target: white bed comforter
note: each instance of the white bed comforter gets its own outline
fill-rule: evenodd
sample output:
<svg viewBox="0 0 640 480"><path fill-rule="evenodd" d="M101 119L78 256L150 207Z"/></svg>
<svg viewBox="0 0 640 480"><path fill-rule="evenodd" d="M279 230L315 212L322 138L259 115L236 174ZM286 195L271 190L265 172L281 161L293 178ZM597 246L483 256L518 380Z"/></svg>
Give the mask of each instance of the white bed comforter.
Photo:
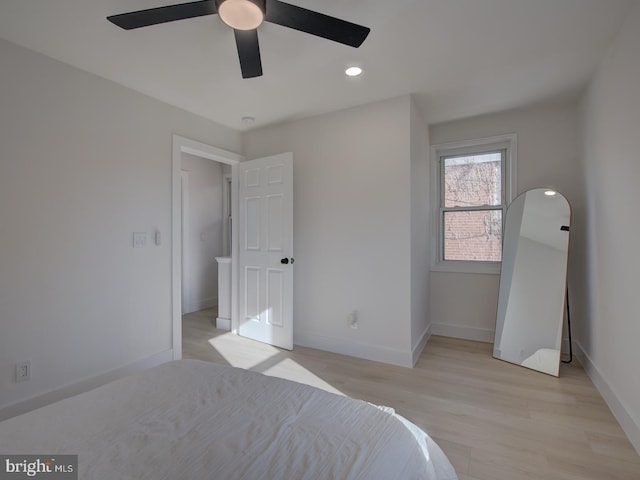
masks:
<svg viewBox="0 0 640 480"><path fill-rule="evenodd" d="M305 385L244 370L193 360L181 360L167 363L29 413L0 423L0 452L19 454L79 454L79 479L148 479L152 480L205 479L379 479L390 480L429 479L448 480L456 478L453 468L439 447L421 430L389 409L377 408L365 402L339 396Z"/></svg>

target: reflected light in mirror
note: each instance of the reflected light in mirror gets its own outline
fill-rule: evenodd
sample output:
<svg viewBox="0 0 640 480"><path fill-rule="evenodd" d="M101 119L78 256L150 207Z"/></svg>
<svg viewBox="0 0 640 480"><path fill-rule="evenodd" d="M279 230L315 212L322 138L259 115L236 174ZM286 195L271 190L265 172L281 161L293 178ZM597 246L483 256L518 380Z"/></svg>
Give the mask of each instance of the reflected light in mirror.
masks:
<svg viewBox="0 0 640 480"><path fill-rule="evenodd" d="M547 190L543 193L547 196L555 196L557 192L553 190Z"/></svg>

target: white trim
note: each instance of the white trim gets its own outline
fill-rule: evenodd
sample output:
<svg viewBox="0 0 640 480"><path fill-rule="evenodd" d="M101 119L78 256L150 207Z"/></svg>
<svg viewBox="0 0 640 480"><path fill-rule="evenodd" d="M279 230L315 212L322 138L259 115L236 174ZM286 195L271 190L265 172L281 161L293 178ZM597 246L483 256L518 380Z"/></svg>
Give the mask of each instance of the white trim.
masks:
<svg viewBox="0 0 640 480"><path fill-rule="evenodd" d="M432 334L431 330L432 328L430 323L421 336L419 340L412 350L412 366L415 366L428 342Z"/></svg>
<svg viewBox="0 0 640 480"><path fill-rule="evenodd" d="M232 179L236 178L236 165L243 160L243 156L174 134L172 138L172 343L173 359L182 359L182 343L181 281L182 271L181 258L182 254L181 233L181 176L182 154L187 153L211 160L231 165L232 169ZM235 285L237 275L236 271L237 265L235 256L232 255L232 321L235 317L237 310L236 290ZM238 181L233 181L232 190L232 210L234 218L237 210L237 190L235 186ZM233 222L232 229L232 238L237 240L237 234L235 226L238 222Z"/></svg>
<svg viewBox="0 0 640 480"><path fill-rule="evenodd" d="M216 292L216 296L200 299L196 301L192 300L192 308L193 308L192 312L198 311L215 307L218 305L218 297Z"/></svg>
<svg viewBox="0 0 640 480"><path fill-rule="evenodd" d="M174 147L178 142L181 153L188 153L196 156L231 165L237 164L245 159L242 155L215 147L207 144L174 134L173 137Z"/></svg>
<svg viewBox="0 0 640 480"><path fill-rule="evenodd" d="M440 261L440 254L441 243L440 234L441 230L439 210L440 206L440 179L439 158L445 151L447 155L452 155L469 153L481 147L501 149L507 148L505 188L505 206L508 206L516 195L517 189L517 134L511 133L502 135L437 144L432 145L430 153L431 183L432 226L431 231L431 271L464 273L499 274L501 266L500 262L490 262Z"/></svg>
<svg viewBox="0 0 640 480"><path fill-rule="evenodd" d="M180 223L181 233L181 244L183 247L181 250L181 298L182 303L181 308L181 313L184 314L195 310L191 308L191 293L189 261L189 255L190 251L188 242L189 236L189 172L181 169L181 190L180 194L181 202L181 219Z"/></svg>
<svg viewBox="0 0 640 480"><path fill-rule="evenodd" d="M131 374L172 360L174 356L172 350L165 350L149 357L141 359L124 366L115 369L48 392L34 396L10 405L0 408L0 421L13 417L75 395L82 393Z"/></svg>
<svg viewBox="0 0 640 480"><path fill-rule="evenodd" d="M231 312L231 332L237 335L239 323L239 303L238 290L239 292L238 256L235 252L239 252L239 236L238 231L239 207L238 203L239 193L238 170L238 165L237 163L232 166L232 218L237 219L232 222L232 246L231 250L232 264L231 297L232 295Z"/></svg>
<svg viewBox="0 0 640 480"><path fill-rule="evenodd" d="M222 227L223 233L223 248L224 256L231 256L231 250L229 234L229 224L227 212L230 211L229 201L231 197L232 183L233 182L231 174L223 174L223 223Z"/></svg>
<svg viewBox="0 0 640 480"><path fill-rule="evenodd" d="M451 337L488 343L493 343L495 336L495 329L482 328L459 325L454 325L439 323L431 323L431 335Z"/></svg>
<svg viewBox="0 0 640 480"><path fill-rule="evenodd" d="M602 396L614 416L638 453L640 455L640 420L634 417L631 410L625 406L623 402L615 391L609 384L599 370L586 353L580 342L574 340L574 351L575 355L596 388Z"/></svg>
<svg viewBox="0 0 640 480"><path fill-rule="evenodd" d="M217 317L216 320L216 328L218 329L230 331L231 329L231 320L229 319L225 319Z"/></svg>
<svg viewBox="0 0 640 480"><path fill-rule="evenodd" d="M495 337L495 329L482 328L459 325L453 325L441 323L432 323L429 327L429 337L433 335L457 338L478 341L488 343L494 343ZM561 352L564 354L569 354L569 342L568 338L564 338L562 343Z"/></svg>
<svg viewBox="0 0 640 480"><path fill-rule="evenodd" d="M381 362L409 368L413 368L413 352L409 350L403 350L385 347L357 341L347 338L338 338L319 335L309 332L301 331L298 327L294 332L294 345L306 347L340 354L368 360Z"/></svg>

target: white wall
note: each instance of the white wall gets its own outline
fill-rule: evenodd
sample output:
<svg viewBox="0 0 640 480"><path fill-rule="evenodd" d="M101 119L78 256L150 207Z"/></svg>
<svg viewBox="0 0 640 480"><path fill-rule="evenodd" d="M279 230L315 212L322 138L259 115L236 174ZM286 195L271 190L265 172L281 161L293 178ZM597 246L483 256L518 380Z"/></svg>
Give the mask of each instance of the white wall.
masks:
<svg viewBox="0 0 640 480"><path fill-rule="evenodd" d="M184 153L182 159L182 170L187 173L188 183L187 237L183 242L183 263L184 277L183 288L185 292L183 299L183 312L186 313L216 306L218 297L218 267L215 257L224 255L223 240L223 169L221 163Z"/></svg>
<svg viewBox="0 0 640 480"><path fill-rule="evenodd" d="M426 170L420 163L420 147L412 158L411 127L411 99L406 96L295 122L251 131L244 135L244 149L247 159L290 151L294 154L294 243L295 247L294 326L294 343L362 357L406 365L412 365L412 323L412 306L419 313L426 307L420 302L412 303L412 272L411 268L412 234L425 229L417 218L421 213L417 210L412 224L412 171ZM359 330L347 327L346 317L353 309L358 311ZM422 330L427 320L415 323L416 330Z"/></svg>
<svg viewBox="0 0 640 480"><path fill-rule="evenodd" d="M583 240L576 245L577 267L580 279L576 313L580 320L576 325L576 338L584 365L635 446L640 453L640 385L637 372L640 361L640 327L638 301L638 277L640 273L640 216L637 209L640 204L640 158L640 5L636 5L598 70L582 102L582 159L585 173L584 186L586 193L586 222L578 233Z"/></svg>
<svg viewBox="0 0 640 480"><path fill-rule="evenodd" d="M0 407L132 364L143 359L171 357L171 161L173 133L238 152L241 147L240 134L226 128L22 48L0 40ZM132 232L163 232L163 245L132 249ZM32 380L15 384L15 361L31 360Z"/></svg>
<svg viewBox="0 0 640 480"><path fill-rule="evenodd" d="M430 126L430 140L433 145L443 143L487 137L513 133L517 133L517 177L516 194L537 187L552 187L565 195L571 204L573 213L572 228L583 221L582 185L576 179L580 177L578 122L577 105L571 103L536 106L434 125ZM494 339L499 281L499 274L472 274L435 272L431 273L430 289L432 333L490 342ZM569 284L571 288L576 275L573 268L576 262L572 253L569 262Z"/></svg>

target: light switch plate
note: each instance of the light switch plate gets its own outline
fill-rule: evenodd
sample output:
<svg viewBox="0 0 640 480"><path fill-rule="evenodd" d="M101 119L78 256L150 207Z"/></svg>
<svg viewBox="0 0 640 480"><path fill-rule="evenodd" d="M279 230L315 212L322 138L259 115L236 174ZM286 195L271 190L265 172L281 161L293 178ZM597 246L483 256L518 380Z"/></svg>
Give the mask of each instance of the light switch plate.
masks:
<svg viewBox="0 0 640 480"><path fill-rule="evenodd" d="M31 363L28 359L27 361L18 362L16 365L16 382L21 382L29 380L31 377Z"/></svg>
<svg viewBox="0 0 640 480"><path fill-rule="evenodd" d="M146 247L147 243L147 233L145 232L134 232L133 235L133 247L136 248L141 248Z"/></svg>

